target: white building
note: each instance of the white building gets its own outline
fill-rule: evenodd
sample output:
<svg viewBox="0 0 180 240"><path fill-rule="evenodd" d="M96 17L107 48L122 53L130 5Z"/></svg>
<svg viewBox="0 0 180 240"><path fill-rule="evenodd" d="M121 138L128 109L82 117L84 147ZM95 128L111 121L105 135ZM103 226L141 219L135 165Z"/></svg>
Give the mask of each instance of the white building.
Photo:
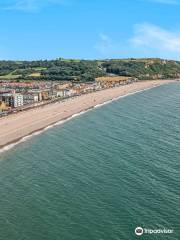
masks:
<svg viewBox="0 0 180 240"><path fill-rule="evenodd" d="M14 107L15 108L23 105L23 95L21 94L10 93L6 93L1 95L1 100L6 103L6 105L10 107Z"/></svg>
<svg viewBox="0 0 180 240"><path fill-rule="evenodd" d="M62 98L66 97L70 97L76 94L76 91L73 89L64 89L56 91L56 97L61 97Z"/></svg>
<svg viewBox="0 0 180 240"><path fill-rule="evenodd" d="M66 97L70 97L76 94L76 91L73 89L65 89L65 95Z"/></svg>
<svg viewBox="0 0 180 240"><path fill-rule="evenodd" d="M13 107L16 107L14 108L18 107L23 106L23 95L21 94L13 94L12 97L13 103Z"/></svg>
<svg viewBox="0 0 180 240"><path fill-rule="evenodd" d="M24 104L31 104L39 101L39 95L38 94L30 93L25 93L27 94L23 94L23 98Z"/></svg>
<svg viewBox="0 0 180 240"><path fill-rule="evenodd" d="M62 88L62 90L58 90L56 93L56 97L61 97L61 98L65 97L65 92Z"/></svg>

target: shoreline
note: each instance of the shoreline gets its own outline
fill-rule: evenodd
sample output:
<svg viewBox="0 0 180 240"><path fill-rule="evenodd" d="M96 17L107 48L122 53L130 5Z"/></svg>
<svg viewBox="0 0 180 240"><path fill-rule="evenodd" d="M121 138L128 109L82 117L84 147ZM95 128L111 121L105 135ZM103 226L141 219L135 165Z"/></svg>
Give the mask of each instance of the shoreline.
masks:
<svg viewBox="0 0 180 240"><path fill-rule="evenodd" d="M177 82L177 80L153 80L149 81L144 81L118 87L95 92L80 96L76 98L69 99L64 102L58 102L54 103L24 112L21 112L15 115L10 115L0 119L1 132L0 147L0 153L7 151L11 149L17 145L26 141L34 136L38 135L47 130L55 126L60 125L91 110L102 106L111 102L127 96L133 95L139 92L146 91L159 86L172 83ZM32 117L32 121L35 120L33 124L33 131L31 126L27 125L22 127L18 130L17 122L21 122L25 119L27 122L27 117ZM47 110L51 110L52 114L51 116L47 115ZM62 105L62 110L57 108ZM75 107L79 103L81 107ZM44 111L46 112L46 116L43 116ZM107 96L104 96L104 93L107 93ZM85 102L81 102L80 100L85 100ZM40 117L36 114L42 114ZM91 100L88 105L89 98ZM68 111L72 109L74 111ZM23 124L19 124L20 126ZM25 130L23 133L23 129Z"/></svg>

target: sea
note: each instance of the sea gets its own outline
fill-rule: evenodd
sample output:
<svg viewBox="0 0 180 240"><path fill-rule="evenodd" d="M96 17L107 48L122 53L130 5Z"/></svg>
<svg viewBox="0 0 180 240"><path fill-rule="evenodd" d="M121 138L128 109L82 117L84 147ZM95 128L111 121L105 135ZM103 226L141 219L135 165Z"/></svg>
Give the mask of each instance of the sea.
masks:
<svg viewBox="0 0 180 240"><path fill-rule="evenodd" d="M180 240L180 83L172 83L127 96L97 107L64 122L26 139L13 147L4 149L0 154L0 240L132 240L136 239L161 240ZM135 230L138 226L144 230L142 236L137 236ZM169 234L164 232L169 230Z"/></svg>

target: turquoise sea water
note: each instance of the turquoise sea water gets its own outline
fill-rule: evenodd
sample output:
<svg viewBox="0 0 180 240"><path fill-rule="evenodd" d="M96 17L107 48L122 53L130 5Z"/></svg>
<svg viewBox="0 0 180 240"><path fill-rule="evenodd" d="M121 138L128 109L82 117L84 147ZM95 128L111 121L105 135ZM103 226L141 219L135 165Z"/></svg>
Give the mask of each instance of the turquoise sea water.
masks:
<svg viewBox="0 0 180 240"><path fill-rule="evenodd" d="M53 128L19 145L7 152L1 153L0 160L0 240L100 240L169 239L176 240L180 239L180 84L170 84L129 96L88 112L62 125ZM134 229L138 226L151 229L163 228L175 230L173 234L159 235L144 235L140 237L135 236Z"/></svg>

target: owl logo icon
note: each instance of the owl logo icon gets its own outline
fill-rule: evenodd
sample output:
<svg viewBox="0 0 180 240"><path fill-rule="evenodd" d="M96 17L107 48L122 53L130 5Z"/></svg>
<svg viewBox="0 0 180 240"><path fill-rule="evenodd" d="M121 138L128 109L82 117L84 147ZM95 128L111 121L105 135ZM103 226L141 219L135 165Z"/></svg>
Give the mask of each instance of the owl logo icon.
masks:
<svg viewBox="0 0 180 240"><path fill-rule="evenodd" d="M135 229L135 233L137 236L141 236L143 233L143 228L142 227L138 227Z"/></svg>

